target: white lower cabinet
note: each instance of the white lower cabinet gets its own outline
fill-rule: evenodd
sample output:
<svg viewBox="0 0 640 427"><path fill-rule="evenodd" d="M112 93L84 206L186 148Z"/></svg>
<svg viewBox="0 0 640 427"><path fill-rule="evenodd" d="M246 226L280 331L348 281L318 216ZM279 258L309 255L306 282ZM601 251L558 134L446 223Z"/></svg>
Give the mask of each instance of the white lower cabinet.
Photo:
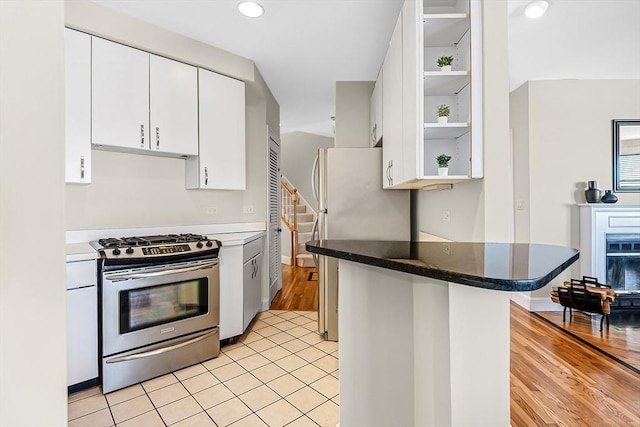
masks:
<svg viewBox="0 0 640 427"><path fill-rule="evenodd" d="M98 305L96 261L68 262L66 266L67 272L67 385L70 386L94 379L98 377Z"/></svg>
<svg viewBox="0 0 640 427"><path fill-rule="evenodd" d="M223 242L219 257L220 267L220 339L225 339L241 335L253 318L261 309L262 291L261 270L263 238L260 237L244 244L227 245Z"/></svg>
<svg viewBox="0 0 640 427"><path fill-rule="evenodd" d="M243 330L246 329L250 322L261 309L262 271L263 254L262 250L263 242L263 238L259 238L244 245L243 286Z"/></svg>

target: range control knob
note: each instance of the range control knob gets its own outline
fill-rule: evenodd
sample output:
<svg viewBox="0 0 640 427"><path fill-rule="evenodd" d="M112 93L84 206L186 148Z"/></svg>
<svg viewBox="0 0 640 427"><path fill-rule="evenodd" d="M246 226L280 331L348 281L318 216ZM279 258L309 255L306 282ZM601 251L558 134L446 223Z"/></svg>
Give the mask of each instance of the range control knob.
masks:
<svg viewBox="0 0 640 427"><path fill-rule="evenodd" d="M201 248L203 247L203 243L201 242L199 242L196 244L197 248Z"/></svg>
<svg viewBox="0 0 640 427"><path fill-rule="evenodd" d="M134 249L130 247L126 249L126 253L128 254L132 254L134 253Z"/></svg>
<svg viewBox="0 0 640 427"><path fill-rule="evenodd" d="M114 256L115 254L116 256L121 254L121 252L119 248L115 248L115 250L114 248L112 252Z"/></svg>
<svg viewBox="0 0 640 427"><path fill-rule="evenodd" d="M210 241L207 241L206 244L207 247L212 247L213 245L214 244Z"/></svg>

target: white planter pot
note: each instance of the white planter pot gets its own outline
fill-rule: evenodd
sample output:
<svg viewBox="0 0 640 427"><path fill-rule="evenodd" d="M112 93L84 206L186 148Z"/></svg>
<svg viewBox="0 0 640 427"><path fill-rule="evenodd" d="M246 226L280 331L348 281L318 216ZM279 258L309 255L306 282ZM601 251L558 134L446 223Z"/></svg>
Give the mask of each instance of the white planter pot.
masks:
<svg viewBox="0 0 640 427"><path fill-rule="evenodd" d="M437 117L437 122L441 124L445 124L448 123L448 116Z"/></svg>
<svg viewBox="0 0 640 427"><path fill-rule="evenodd" d="M452 70L452 66L450 65L446 66L444 66L440 67L440 71L443 72L451 72Z"/></svg>
<svg viewBox="0 0 640 427"><path fill-rule="evenodd" d="M443 168L439 167L438 170L438 176L448 176L448 167Z"/></svg>

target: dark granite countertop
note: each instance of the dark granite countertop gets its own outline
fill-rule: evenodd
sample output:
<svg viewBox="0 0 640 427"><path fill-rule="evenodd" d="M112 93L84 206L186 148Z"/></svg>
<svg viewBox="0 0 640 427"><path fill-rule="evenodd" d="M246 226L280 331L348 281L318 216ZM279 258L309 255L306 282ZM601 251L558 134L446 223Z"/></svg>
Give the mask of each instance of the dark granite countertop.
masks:
<svg viewBox="0 0 640 427"><path fill-rule="evenodd" d="M578 259L580 254L576 249L551 245L533 244L442 242L379 241L367 240L322 240L306 242L306 247L309 252L336 258L460 284L489 289L505 291L531 291L541 288Z"/></svg>

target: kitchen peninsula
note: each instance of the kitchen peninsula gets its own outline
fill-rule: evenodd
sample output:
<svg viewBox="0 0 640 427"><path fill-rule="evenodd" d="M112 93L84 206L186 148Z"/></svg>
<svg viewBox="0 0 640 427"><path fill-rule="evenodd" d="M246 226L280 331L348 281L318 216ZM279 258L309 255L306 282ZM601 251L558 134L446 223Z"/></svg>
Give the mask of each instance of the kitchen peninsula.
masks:
<svg viewBox="0 0 640 427"><path fill-rule="evenodd" d="M339 259L340 394L341 398L340 424L346 426L510 426L509 352L510 340L510 292L529 291L541 288L578 259L578 251L571 248L537 244L327 240L307 242L307 251Z"/></svg>

